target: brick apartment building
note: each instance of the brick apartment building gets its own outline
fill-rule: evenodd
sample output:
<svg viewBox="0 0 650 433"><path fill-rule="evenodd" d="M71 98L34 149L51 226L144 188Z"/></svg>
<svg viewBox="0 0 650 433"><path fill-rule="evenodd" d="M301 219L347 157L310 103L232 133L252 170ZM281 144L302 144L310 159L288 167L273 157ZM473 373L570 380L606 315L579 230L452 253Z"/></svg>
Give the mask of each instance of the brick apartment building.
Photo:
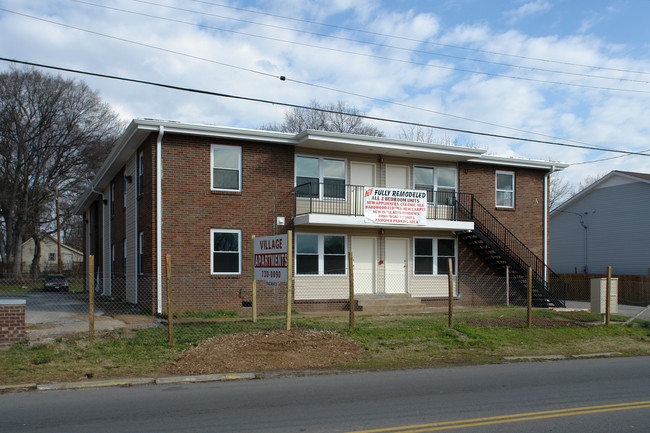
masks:
<svg viewBox="0 0 650 433"><path fill-rule="evenodd" d="M481 149L310 130L295 134L149 120L133 120L76 206L76 212L84 216L86 270L89 256L93 254L97 288L101 293L162 313L165 309L165 256L172 255L176 310L247 312L252 288L251 237L293 232L294 270L294 305L296 309L346 309L348 292L347 252L352 251L354 259L355 292L369 297L390 295L417 298L427 305L447 302L447 259L452 258L458 304L478 303L471 292L475 288L463 284L458 275L502 275L506 264L520 277L528 266L533 268L539 297L556 304L545 263L548 249L548 175L567 166L561 163L491 156ZM418 224L375 222L364 214L364 187L426 192L426 218ZM258 296L268 311L282 304L280 287L264 287Z"/></svg>

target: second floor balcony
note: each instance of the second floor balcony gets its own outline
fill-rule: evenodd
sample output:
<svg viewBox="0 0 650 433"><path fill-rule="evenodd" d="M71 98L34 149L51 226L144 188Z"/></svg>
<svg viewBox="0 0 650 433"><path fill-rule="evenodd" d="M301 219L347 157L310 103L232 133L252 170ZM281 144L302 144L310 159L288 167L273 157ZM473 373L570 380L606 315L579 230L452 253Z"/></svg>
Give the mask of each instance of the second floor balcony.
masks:
<svg viewBox="0 0 650 433"><path fill-rule="evenodd" d="M426 222L418 225L377 223L366 217L366 209L364 198L366 190L366 186L345 184L341 182L333 181L331 182L310 182L298 185L294 188L295 210L294 225L326 225L356 227L379 227L388 226L396 228L410 229L472 230L474 226L470 215L466 210L471 208L473 194L447 190L435 190L431 188L415 188L426 193Z"/></svg>

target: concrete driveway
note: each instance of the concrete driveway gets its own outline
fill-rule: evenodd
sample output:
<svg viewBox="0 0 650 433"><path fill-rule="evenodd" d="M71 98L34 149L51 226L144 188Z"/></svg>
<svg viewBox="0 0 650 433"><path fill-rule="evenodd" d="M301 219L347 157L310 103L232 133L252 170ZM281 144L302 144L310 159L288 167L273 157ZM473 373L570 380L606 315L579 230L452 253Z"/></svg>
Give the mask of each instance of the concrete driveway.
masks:
<svg viewBox="0 0 650 433"><path fill-rule="evenodd" d="M50 292L33 293L21 294L19 298L26 300L26 323L27 333L30 341L40 340L50 337L68 334L89 332L89 313L88 298L86 294ZM96 305L94 317L94 331L102 331L133 327L134 321L142 324L149 323L154 326L152 317L139 316L135 321L122 314L112 317Z"/></svg>

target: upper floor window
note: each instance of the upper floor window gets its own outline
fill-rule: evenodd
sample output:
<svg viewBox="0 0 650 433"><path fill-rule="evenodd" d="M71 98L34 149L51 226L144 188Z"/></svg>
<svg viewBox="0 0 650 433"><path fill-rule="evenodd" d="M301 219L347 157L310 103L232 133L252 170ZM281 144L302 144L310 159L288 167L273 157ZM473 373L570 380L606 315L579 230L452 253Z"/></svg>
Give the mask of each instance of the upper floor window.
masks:
<svg viewBox="0 0 650 433"><path fill-rule="evenodd" d="M448 205L453 205L454 197L456 190L456 169L447 167L434 167L416 166L413 168L414 188L427 191L427 200L429 204Z"/></svg>
<svg viewBox="0 0 650 433"><path fill-rule="evenodd" d="M346 170L346 161L342 159L338 159L318 157L296 156L295 164L297 194L302 197L329 198L345 199Z"/></svg>
<svg viewBox="0 0 650 433"><path fill-rule="evenodd" d="M456 252L455 239L433 238L414 238L414 275L448 275L448 259L452 259L452 272L455 273Z"/></svg>
<svg viewBox="0 0 650 433"><path fill-rule="evenodd" d="M502 171L496 171L495 192L496 196L495 199L496 207L514 208L515 204L515 176L514 172Z"/></svg>
<svg viewBox="0 0 650 433"><path fill-rule="evenodd" d="M241 147L220 145L211 145L211 175L212 181L211 190L237 191L241 191Z"/></svg>
<svg viewBox="0 0 650 433"><path fill-rule="evenodd" d="M211 274L241 274L241 230L217 229L211 230Z"/></svg>

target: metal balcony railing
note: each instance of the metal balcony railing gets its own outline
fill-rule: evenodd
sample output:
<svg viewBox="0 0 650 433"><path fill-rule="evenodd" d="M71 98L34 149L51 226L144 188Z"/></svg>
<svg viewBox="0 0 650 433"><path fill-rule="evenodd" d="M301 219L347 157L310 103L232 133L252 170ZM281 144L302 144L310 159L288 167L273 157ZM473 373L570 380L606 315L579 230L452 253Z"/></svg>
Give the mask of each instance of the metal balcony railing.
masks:
<svg viewBox="0 0 650 433"><path fill-rule="evenodd" d="M296 186L294 191L295 199L295 216L310 214L322 214L348 216L364 216L364 186L346 184L335 181L329 182L309 182ZM459 205L466 208L471 207L473 194L430 189L423 189L427 194L427 219L458 221L471 221L471 216L464 212L459 212Z"/></svg>

